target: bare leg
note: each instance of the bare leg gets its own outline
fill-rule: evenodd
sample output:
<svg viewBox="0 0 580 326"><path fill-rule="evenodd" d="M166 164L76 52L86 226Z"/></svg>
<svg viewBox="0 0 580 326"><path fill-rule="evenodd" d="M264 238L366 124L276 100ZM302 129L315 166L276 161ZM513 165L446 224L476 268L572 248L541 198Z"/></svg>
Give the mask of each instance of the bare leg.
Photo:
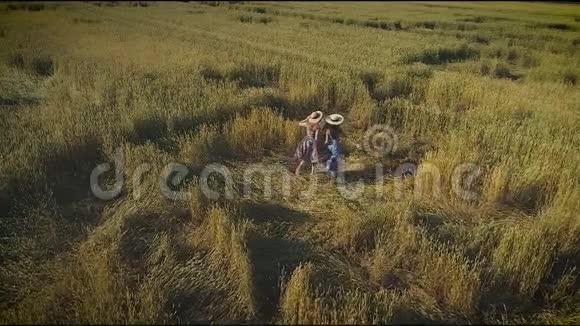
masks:
<svg viewBox="0 0 580 326"><path fill-rule="evenodd" d="M304 160L301 160L298 165L295 171L295 174L298 175L300 174L300 171L304 164Z"/></svg>
<svg viewBox="0 0 580 326"><path fill-rule="evenodd" d="M313 175L315 174L316 166L317 168L317 163L312 163L311 166L311 174Z"/></svg>
<svg viewBox="0 0 580 326"><path fill-rule="evenodd" d="M316 172L321 172L322 169L324 169L324 165L320 162L319 161L317 162L312 164L312 174L314 174Z"/></svg>

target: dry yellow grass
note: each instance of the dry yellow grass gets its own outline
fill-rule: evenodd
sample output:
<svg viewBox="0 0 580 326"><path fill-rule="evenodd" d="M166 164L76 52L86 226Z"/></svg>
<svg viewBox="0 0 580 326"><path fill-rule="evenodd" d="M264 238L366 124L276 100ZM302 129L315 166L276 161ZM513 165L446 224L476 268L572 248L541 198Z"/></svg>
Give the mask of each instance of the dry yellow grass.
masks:
<svg viewBox="0 0 580 326"><path fill-rule="evenodd" d="M579 40L579 6L552 2L517 5L510 3L266 3L210 2L195 3L116 2L3 4L0 9L0 304L0 323L148 323L244 322L293 324L396 323L579 323L580 189ZM348 189L361 189L359 198L344 198L344 190L323 177L291 176L289 196L284 185L289 156L304 134L297 122L316 109L345 115L345 161L361 163L365 168L348 167ZM114 200L102 201L90 192L89 175L98 164L114 161L122 155L124 189ZM200 172L208 163L222 163L232 173L234 199L205 197ZM364 132L377 123L392 127L399 141L394 152L378 158L364 151ZM186 165L190 172L172 189L188 191L187 198L166 198L159 190L160 177L169 162ZM252 196L242 197L245 168L255 168L259 162L272 181L272 188L252 179ZM403 162L417 165L416 176L400 177L394 171ZM385 183L377 185L372 177L378 162L385 168ZM104 189L114 186L114 171L108 171L101 179ZM223 189L223 180L217 175L209 182L212 189ZM312 182L318 187L310 195L302 196Z"/></svg>

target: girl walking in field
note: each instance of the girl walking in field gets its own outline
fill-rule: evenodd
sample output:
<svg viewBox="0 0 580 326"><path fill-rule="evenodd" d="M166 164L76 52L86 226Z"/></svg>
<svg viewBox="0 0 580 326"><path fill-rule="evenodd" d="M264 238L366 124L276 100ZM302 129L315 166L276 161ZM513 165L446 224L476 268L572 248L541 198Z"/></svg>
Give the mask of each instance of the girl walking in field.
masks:
<svg viewBox="0 0 580 326"><path fill-rule="evenodd" d="M299 126L306 128L306 135L298 146L295 152L295 157L299 162L299 163L295 171L295 175L299 175L303 165L307 162L311 164L311 173L314 174L316 165L318 164L318 154L317 141L320 128L320 123L323 117L323 113L320 111L314 111L307 118L299 122Z"/></svg>
<svg viewBox="0 0 580 326"><path fill-rule="evenodd" d="M334 178L337 176L338 168L338 161L340 158L342 153L342 149L339 140L342 134L342 129L341 131L340 126L344 121L344 117L339 114L332 114L326 118L325 122L326 122L324 130L325 136L325 144L327 147L330 156L326 162L326 169L330 176Z"/></svg>

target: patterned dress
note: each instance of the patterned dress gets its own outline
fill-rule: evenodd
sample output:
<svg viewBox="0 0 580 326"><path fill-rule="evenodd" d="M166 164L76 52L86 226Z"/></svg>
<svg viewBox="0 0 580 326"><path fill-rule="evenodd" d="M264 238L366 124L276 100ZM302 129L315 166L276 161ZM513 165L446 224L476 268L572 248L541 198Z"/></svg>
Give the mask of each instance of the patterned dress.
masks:
<svg viewBox="0 0 580 326"><path fill-rule="evenodd" d="M302 140L296 149L296 151L293 156L298 160L307 162L314 163L318 162L318 150L316 147L316 140L310 135L306 135Z"/></svg>
<svg viewBox="0 0 580 326"><path fill-rule="evenodd" d="M294 157L298 160L313 163L317 163L319 159L318 154L317 142L314 137L315 129L307 129L307 134L300 143L296 149Z"/></svg>

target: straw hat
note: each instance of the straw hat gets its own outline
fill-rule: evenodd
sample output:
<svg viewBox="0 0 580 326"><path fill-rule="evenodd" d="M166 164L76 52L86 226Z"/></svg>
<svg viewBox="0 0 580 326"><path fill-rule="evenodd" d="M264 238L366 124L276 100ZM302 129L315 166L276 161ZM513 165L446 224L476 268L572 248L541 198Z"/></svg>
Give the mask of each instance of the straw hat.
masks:
<svg viewBox="0 0 580 326"><path fill-rule="evenodd" d="M322 119L324 115L322 111L315 111L309 116L308 121L309 123L315 124L319 123Z"/></svg>
<svg viewBox="0 0 580 326"><path fill-rule="evenodd" d="M344 122L344 118L342 115L338 114L332 114L328 116L327 116L325 120L328 123L332 125L339 125L343 123Z"/></svg>

